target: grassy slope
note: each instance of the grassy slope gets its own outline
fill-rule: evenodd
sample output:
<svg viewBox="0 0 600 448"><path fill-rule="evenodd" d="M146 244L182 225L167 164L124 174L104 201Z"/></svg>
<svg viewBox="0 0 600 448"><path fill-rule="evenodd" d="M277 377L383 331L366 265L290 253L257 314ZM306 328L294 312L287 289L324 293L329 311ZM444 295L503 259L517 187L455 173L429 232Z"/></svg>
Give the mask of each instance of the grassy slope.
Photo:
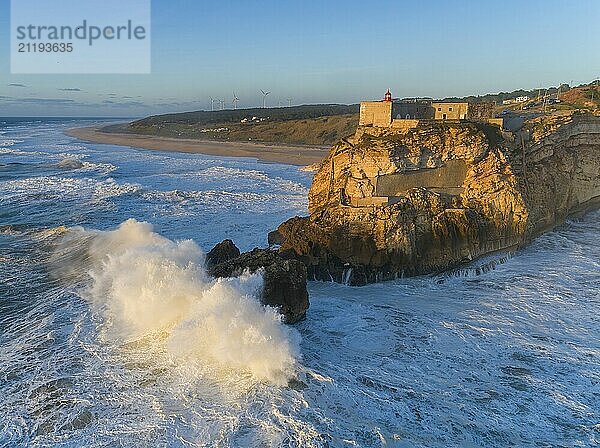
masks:
<svg viewBox="0 0 600 448"><path fill-rule="evenodd" d="M127 132L139 134L183 138L231 141L254 141L274 143L315 145L331 145L341 138L353 133L358 123L358 105L310 105L285 108L262 109L229 110L210 112L202 111L149 117L132 123L126 128ZM255 122L240 123L243 118L251 120L254 116L258 118Z"/></svg>

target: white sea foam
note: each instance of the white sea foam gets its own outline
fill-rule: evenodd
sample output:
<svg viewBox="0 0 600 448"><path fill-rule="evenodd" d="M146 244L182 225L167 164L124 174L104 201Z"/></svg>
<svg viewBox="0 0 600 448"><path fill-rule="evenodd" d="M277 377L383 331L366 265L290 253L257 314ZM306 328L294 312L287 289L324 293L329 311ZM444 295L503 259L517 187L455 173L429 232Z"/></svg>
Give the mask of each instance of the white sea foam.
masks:
<svg viewBox="0 0 600 448"><path fill-rule="evenodd" d="M142 190L141 186L137 184L125 183L121 184L117 182L112 178L108 178L103 182L98 182L95 186L93 194L93 202L105 200L127 194L133 194L138 193Z"/></svg>
<svg viewBox="0 0 600 448"><path fill-rule="evenodd" d="M23 140L9 139L0 139L0 147L6 147L13 146L18 143L21 143L22 141Z"/></svg>
<svg viewBox="0 0 600 448"><path fill-rule="evenodd" d="M88 200L93 204L128 194L134 194L140 192L142 188L139 184L125 183L121 184L111 178L101 181L88 178L83 179L58 176L38 176L4 182L1 186L0 192L6 198L30 200L32 196L39 198L62 200L76 198L80 200Z"/></svg>
<svg viewBox="0 0 600 448"><path fill-rule="evenodd" d="M256 296L262 285L261 274L243 275L238 278L213 280L208 277L203 267L204 255L192 240L175 242L154 233L151 225L130 219L113 231L88 231L81 228L73 228L63 236L56 253L62 256L54 259L55 270L58 259L63 264L57 267L62 277L69 277L69 271L80 269L83 263L92 281L83 294L103 318L102 337L114 342L128 343L149 338L161 342L171 360L176 363L203 364L218 372L234 370L250 373L254 379L283 385L294 375L299 354L299 337L296 331L284 326L277 310L261 305ZM75 248L70 257L68 247ZM85 246L84 257L80 249Z"/></svg>
<svg viewBox="0 0 600 448"><path fill-rule="evenodd" d="M30 150L24 150L13 148L11 147L13 146L3 147L0 144L0 154L7 155L31 156L47 156L48 154L47 152Z"/></svg>
<svg viewBox="0 0 600 448"><path fill-rule="evenodd" d="M274 176L258 170L248 169L242 169L224 166L212 166L204 169L180 173L166 174L165 176L169 177L195 179L204 182L213 182L216 180L222 185L232 184L237 186L248 185L256 188L259 186L267 187L271 190L275 190L280 189L289 193L293 193L306 195L307 191L306 187L300 183L278 176Z"/></svg>
<svg viewBox="0 0 600 448"><path fill-rule="evenodd" d="M108 175L117 169L117 166L107 163L93 163L84 161L82 162L83 166L82 167L84 170L97 171L104 175Z"/></svg>

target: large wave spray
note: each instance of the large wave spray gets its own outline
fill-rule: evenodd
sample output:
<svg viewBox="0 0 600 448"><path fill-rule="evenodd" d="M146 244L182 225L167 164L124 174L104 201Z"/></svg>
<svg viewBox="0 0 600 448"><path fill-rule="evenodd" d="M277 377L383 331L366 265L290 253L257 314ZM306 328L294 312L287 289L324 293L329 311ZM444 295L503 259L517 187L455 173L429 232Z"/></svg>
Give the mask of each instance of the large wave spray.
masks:
<svg viewBox="0 0 600 448"><path fill-rule="evenodd" d="M210 279L204 270L204 254L192 240L174 242L155 233L151 225L130 219L112 231L89 231L82 228L71 228L63 235L56 251L60 275L66 277L84 269L89 283L83 293L103 318L102 333L104 337L119 342L137 341L148 338L163 341L168 357L177 363L198 362L219 369L233 369L248 372L257 380L265 380L278 384L285 384L294 374L299 353L299 336L296 331L283 325L278 311L262 305L257 298L262 284L262 276L246 274L234 279Z"/></svg>

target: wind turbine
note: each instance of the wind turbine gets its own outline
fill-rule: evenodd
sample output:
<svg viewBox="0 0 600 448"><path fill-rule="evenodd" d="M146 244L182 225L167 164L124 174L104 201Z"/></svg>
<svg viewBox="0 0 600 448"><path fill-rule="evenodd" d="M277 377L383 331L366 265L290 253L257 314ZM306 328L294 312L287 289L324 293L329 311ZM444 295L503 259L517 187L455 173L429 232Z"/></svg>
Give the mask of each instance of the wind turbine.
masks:
<svg viewBox="0 0 600 448"><path fill-rule="evenodd" d="M225 105L225 101L226 100L223 99L219 100L221 105L221 110L224 110Z"/></svg>
<svg viewBox="0 0 600 448"><path fill-rule="evenodd" d="M272 92L266 92L262 89L260 90L263 95L263 108L266 108L266 97Z"/></svg>
<svg viewBox="0 0 600 448"><path fill-rule="evenodd" d="M233 93L233 97L232 104L235 111L237 108L237 102L239 102L239 98L236 96L235 92L231 92Z"/></svg>
<svg viewBox="0 0 600 448"><path fill-rule="evenodd" d="M291 107L292 103L292 98L289 98L287 99L288 103L288 107Z"/></svg>
<svg viewBox="0 0 600 448"><path fill-rule="evenodd" d="M211 96L210 98L209 96L211 103L211 111L214 111L214 104L216 100L217 99L215 99Z"/></svg>

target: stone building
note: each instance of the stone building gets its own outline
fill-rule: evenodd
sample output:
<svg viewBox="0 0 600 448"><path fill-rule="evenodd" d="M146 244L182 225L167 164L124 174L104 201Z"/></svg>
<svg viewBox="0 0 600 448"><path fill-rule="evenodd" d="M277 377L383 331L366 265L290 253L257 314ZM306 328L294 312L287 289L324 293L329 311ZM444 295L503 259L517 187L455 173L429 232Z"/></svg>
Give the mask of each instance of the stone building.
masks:
<svg viewBox="0 0 600 448"><path fill-rule="evenodd" d="M393 103L393 116L397 119L434 119L434 112L431 99L419 98L412 98L410 99L404 99Z"/></svg>
<svg viewBox="0 0 600 448"><path fill-rule="evenodd" d="M364 126L389 127L392 122L392 102L382 101L375 101L371 102L360 102L360 112L359 125Z"/></svg>
<svg viewBox="0 0 600 448"><path fill-rule="evenodd" d="M364 126L389 127L392 123L392 108L393 104L392 97L390 90L388 88L383 101L360 102L360 112L359 125Z"/></svg>
<svg viewBox="0 0 600 448"><path fill-rule="evenodd" d="M466 102L435 102L431 104L434 109L434 119L439 120L460 120L468 118L468 114L469 104Z"/></svg>
<svg viewBox="0 0 600 448"><path fill-rule="evenodd" d="M504 120L494 118L494 108L492 103L443 102L433 102L427 99L410 99L394 102L389 88L382 101L361 102L359 126L391 127L401 129L409 129L418 126L419 120L463 120L484 121L502 127Z"/></svg>

